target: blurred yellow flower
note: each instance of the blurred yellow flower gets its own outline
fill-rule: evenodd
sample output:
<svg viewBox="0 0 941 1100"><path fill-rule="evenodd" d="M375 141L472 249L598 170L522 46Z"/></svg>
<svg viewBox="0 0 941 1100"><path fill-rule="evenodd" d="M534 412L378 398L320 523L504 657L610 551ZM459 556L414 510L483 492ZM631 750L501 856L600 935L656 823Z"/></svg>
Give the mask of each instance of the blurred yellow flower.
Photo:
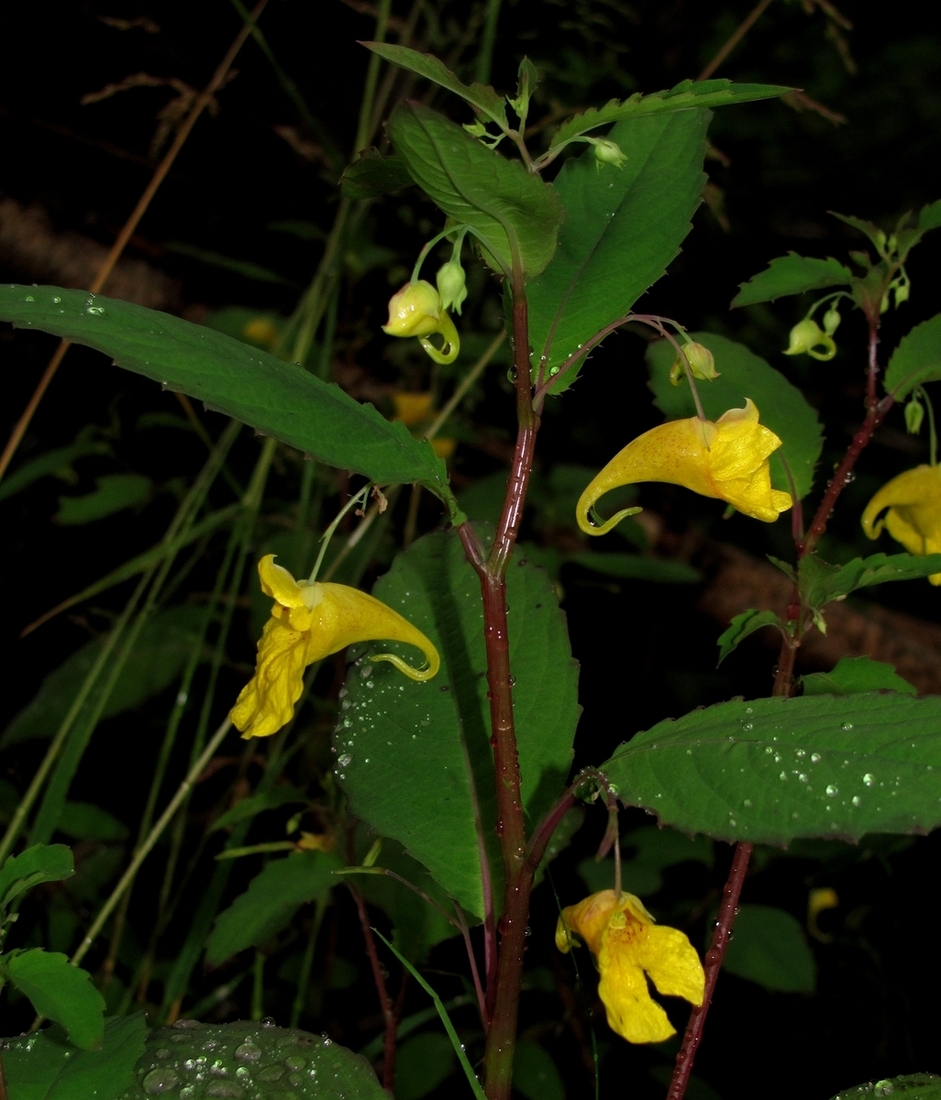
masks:
<svg viewBox="0 0 941 1100"><path fill-rule="evenodd" d="M424 279L405 284L389 301L389 319L383 330L389 335L399 337L417 337L426 352L436 363L447 364L456 360L460 347L459 336L448 312L442 306L439 291ZM427 338L436 333L440 334L443 342L440 350Z"/></svg>
<svg viewBox="0 0 941 1100"><path fill-rule="evenodd" d="M861 520L864 531L871 540L877 538L885 525L892 537L914 555L941 554L941 466L922 465L905 472L890 481L875 494L865 509ZM941 572L928 577L932 585L941 585ZM885 517L880 514L887 509Z"/></svg>
<svg viewBox="0 0 941 1100"><path fill-rule="evenodd" d="M439 654L427 637L394 610L368 594L344 585L316 582L309 584L297 582L289 571L274 563L274 555L268 554L258 564L262 590L275 601L258 646L257 666L253 679L243 688L229 716L245 738L273 735L290 720L303 689L303 673L307 666L354 643L377 639L391 639L416 646L426 656L427 668L415 669L395 654L370 654L371 661L387 661L415 681L429 680L440 670Z"/></svg>
<svg viewBox="0 0 941 1100"><path fill-rule="evenodd" d="M676 1033L664 1010L649 995L647 976L661 994L682 997L695 1006L701 1005L704 996L705 976L698 954L683 933L673 928L658 926L638 898L630 894L606 890L594 894L575 905L564 908L557 923L556 947L566 953L580 936L591 951L600 973L599 994L605 1006L609 1027L631 1043L662 1042Z"/></svg>
<svg viewBox="0 0 941 1100"><path fill-rule="evenodd" d="M774 433L760 424L758 411L751 399L746 399L745 408L728 410L715 422L692 418L668 422L652 429L632 441L602 469L581 495L576 510L578 524L586 534L604 535L623 517L640 509L626 509L597 527L590 520L591 509L604 493L619 486L648 481L658 481L684 486L703 496L725 500L745 515L770 523L793 504L789 493L771 489L768 457L783 444Z"/></svg>
<svg viewBox="0 0 941 1100"><path fill-rule="evenodd" d="M400 421L410 428L421 428L429 425L434 420L433 396L432 392L418 393L394 392L392 398L395 414L394 419ZM455 452L457 440L449 437L434 436L430 441L433 448L438 457L447 459ZM421 439L421 432L412 433Z"/></svg>

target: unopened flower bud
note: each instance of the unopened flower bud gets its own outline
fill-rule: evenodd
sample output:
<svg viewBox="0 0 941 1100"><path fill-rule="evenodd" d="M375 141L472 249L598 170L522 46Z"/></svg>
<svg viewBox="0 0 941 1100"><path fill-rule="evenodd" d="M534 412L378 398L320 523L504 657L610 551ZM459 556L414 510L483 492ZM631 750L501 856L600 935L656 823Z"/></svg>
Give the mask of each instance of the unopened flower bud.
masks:
<svg viewBox="0 0 941 1100"><path fill-rule="evenodd" d="M826 336L833 336L841 321L841 316L834 303L826 313L823 318L824 332Z"/></svg>
<svg viewBox="0 0 941 1100"><path fill-rule="evenodd" d="M606 139L589 139L593 147L596 160L600 165L611 164L621 169L628 158L622 151L618 144Z"/></svg>
<svg viewBox="0 0 941 1100"><path fill-rule="evenodd" d="M923 420L925 411L921 401L916 397L912 397L905 406L904 410L904 414L907 430L909 434L915 435L919 434Z"/></svg>
<svg viewBox="0 0 941 1100"><path fill-rule="evenodd" d="M441 307L445 309L452 309L460 315L461 306L467 295L465 272L459 261L452 260L441 266L436 275L436 283L440 297Z"/></svg>
<svg viewBox="0 0 941 1100"><path fill-rule="evenodd" d="M440 324L441 306L439 293L431 284L424 280L420 280L404 285L389 301L389 320L382 328L388 335L400 337L427 336L438 330Z"/></svg>
<svg viewBox="0 0 941 1100"><path fill-rule="evenodd" d="M832 359L836 353L836 345L832 337L819 328L816 322L809 318L800 322L791 329L788 348L783 354L792 355L805 353L821 361L826 361Z"/></svg>
<svg viewBox="0 0 941 1100"><path fill-rule="evenodd" d="M703 345L697 342L689 342L683 349L694 379L711 381L719 377L719 373L715 367L714 357L711 351ZM670 381L675 386L681 383L685 370L683 355L677 355L670 370Z"/></svg>

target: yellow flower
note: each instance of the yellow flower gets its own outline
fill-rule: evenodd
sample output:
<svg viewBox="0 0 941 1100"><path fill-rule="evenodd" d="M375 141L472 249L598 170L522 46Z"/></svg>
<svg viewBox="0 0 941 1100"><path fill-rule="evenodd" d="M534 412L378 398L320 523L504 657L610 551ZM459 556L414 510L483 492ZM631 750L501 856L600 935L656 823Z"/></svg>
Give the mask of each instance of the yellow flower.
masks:
<svg viewBox="0 0 941 1100"><path fill-rule="evenodd" d="M428 667L416 670L394 654L371 654L369 660L388 661L414 681L430 680L439 670L440 657L429 639L403 617L374 597L348 586L324 582L300 583L269 554L258 563L262 590L275 601L258 646L257 666L254 677L241 691L229 717L245 738L273 735L293 717L295 704L302 693L305 667L354 643L376 639L391 639L414 645L424 653Z"/></svg>
<svg viewBox="0 0 941 1100"><path fill-rule="evenodd" d="M399 337L417 337L428 355L438 364L447 364L456 360L460 346L459 336L448 312L442 306L439 291L425 280L406 283L389 301L389 319L383 330L389 335ZM427 337L440 332L443 341L442 348L437 348Z"/></svg>
<svg viewBox="0 0 941 1100"><path fill-rule="evenodd" d="M571 949L574 935L581 937L594 955L600 973L599 994L605 1006L609 1027L631 1043L661 1042L676 1034L664 1011L649 995L647 976L661 994L683 997L696 1007L703 1002L705 978L700 959L686 936L677 929L658 926L637 897L624 893L619 896L612 890L605 890L592 895L576 905L563 908L556 928L556 945L563 953Z"/></svg>
<svg viewBox="0 0 941 1100"><path fill-rule="evenodd" d="M410 428L419 428L429 425L434 418L433 397L432 392L420 393L394 392L392 398L395 414L394 419L400 421ZM457 441L449 437L435 436L430 442L437 456L446 459L454 453ZM412 432L418 438L423 438L420 432Z"/></svg>
<svg viewBox="0 0 941 1100"><path fill-rule="evenodd" d="M768 457L783 444L774 433L760 424L758 411L751 399L746 399L745 408L728 410L714 423L696 417L664 423L633 440L600 471L580 497L577 507L577 521L583 532L593 535L606 534L621 518L640 509L623 510L600 526L593 526L590 517L591 509L603 494L619 486L647 481L656 481L682 485L701 495L724 500L748 516L770 523L793 504L789 493L771 489Z"/></svg>
<svg viewBox="0 0 941 1100"><path fill-rule="evenodd" d="M885 525L892 537L914 555L941 553L941 467L922 465L901 474L882 487L871 500L864 511L861 522L866 535L871 539L876 539ZM932 585L941 585L941 572L928 577ZM884 519L879 515L888 508Z"/></svg>

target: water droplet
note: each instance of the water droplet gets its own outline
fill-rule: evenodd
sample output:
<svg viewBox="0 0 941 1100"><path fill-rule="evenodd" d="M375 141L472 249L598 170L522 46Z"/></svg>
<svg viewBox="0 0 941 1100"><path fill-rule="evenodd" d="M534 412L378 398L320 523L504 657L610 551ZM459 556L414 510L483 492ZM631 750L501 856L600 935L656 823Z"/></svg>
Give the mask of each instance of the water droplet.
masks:
<svg viewBox="0 0 941 1100"><path fill-rule="evenodd" d="M798 778L801 783L807 783L809 777L804 773L799 773Z"/></svg>
<svg viewBox="0 0 941 1100"><path fill-rule="evenodd" d="M35 300L34 296L30 295L26 295L24 300L29 303L31 303L35 301Z"/></svg>
<svg viewBox="0 0 941 1100"><path fill-rule="evenodd" d="M619 793L619 788L617 784L609 783L609 788L610 792L613 796L617 796Z"/></svg>
<svg viewBox="0 0 941 1100"><path fill-rule="evenodd" d="M159 1060L164 1060L172 1057L173 1052L167 1048L161 1048L156 1050L154 1056Z"/></svg>
<svg viewBox="0 0 941 1100"><path fill-rule="evenodd" d="M373 672L373 667L368 664L364 664L360 669L359 674L363 680L368 680L371 676Z"/></svg>
<svg viewBox="0 0 941 1100"><path fill-rule="evenodd" d="M177 1072L168 1066L153 1069L147 1073L142 1082L143 1091L150 1095L158 1095L168 1092L179 1084L180 1078Z"/></svg>
<svg viewBox="0 0 941 1100"><path fill-rule="evenodd" d="M869 787L873 786L875 779L874 775L871 773L866 773L863 777L863 781L866 786Z"/></svg>
<svg viewBox="0 0 941 1100"><path fill-rule="evenodd" d="M882 1097L890 1095L894 1092L894 1086L893 1081L886 1079L876 1082L873 1086L873 1095L876 1097Z"/></svg>
<svg viewBox="0 0 941 1100"><path fill-rule="evenodd" d="M851 731L853 728L853 724L849 722L844 722L841 726L841 731Z"/></svg>
<svg viewBox="0 0 941 1100"><path fill-rule="evenodd" d="M225 1100L239 1100L246 1095L244 1088L236 1082L230 1081L214 1080L206 1088L204 1094L207 1097L218 1098L225 1098Z"/></svg>
<svg viewBox="0 0 941 1100"><path fill-rule="evenodd" d="M802 757L806 754L806 750L802 749L795 749L795 755L798 757Z"/></svg>
<svg viewBox="0 0 941 1100"><path fill-rule="evenodd" d="M85 311L86 314L92 316L99 316L104 315L105 311L104 307L91 305L87 307Z"/></svg>
<svg viewBox="0 0 941 1100"><path fill-rule="evenodd" d="M746 714L750 715L754 713L753 709L750 705L749 707L746 707L745 712Z"/></svg>
<svg viewBox="0 0 941 1100"><path fill-rule="evenodd" d="M810 758L811 762L815 763L820 762L821 758L821 754L816 752L812 753Z"/></svg>
<svg viewBox="0 0 941 1100"><path fill-rule="evenodd" d="M779 777L782 781L786 781L787 779L787 775L786 771L782 770L780 773Z"/></svg>
<svg viewBox="0 0 941 1100"><path fill-rule="evenodd" d="M187 1085L180 1089L179 1096L179 1100L192 1100L196 1095L196 1086L192 1085Z"/></svg>
<svg viewBox="0 0 941 1100"><path fill-rule="evenodd" d="M279 1065L270 1065L262 1069L255 1074L255 1078L256 1082L268 1082L277 1081L281 1079L285 1071L283 1067Z"/></svg>
<svg viewBox="0 0 941 1100"><path fill-rule="evenodd" d="M261 1023L263 1028L269 1028L276 1027L276 1021L272 1016L267 1016L262 1019Z"/></svg>
<svg viewBox="0 0 941 1100"><path fill-rule="evenodd" d="M62 300L60 296L54 296L52 299L53 304L60 304Z"/></svg>
<svg viewBox="0 0 941 1100"><path fill-rule="evenodd" d="M753 722L742 722L742 727L743 731L748 732L752 731L754 727Z"/></svg>
<svg viewBox="0 0 941 1100"><path fill-rule="evenodd" d="M752 806L752 802L751 800L746 798L743 803L744 807L747 808L751 808Z"/></svg>
<svg viewBox="0 0 941 1100"><path fill-rule="evenodd" d="M289 1070L296 1071L303 1070L306 1066L307 1063L305 1058L298 1056L292 1056L285 1058L284 1063Z"/></svg>
<svg viewBox="0 0 941 1100"><path fill-rule="evenodd" d="M851 800L853 805L857 807L861 806L861 799L858 795L854 795Z"/></svg>
<svg viewBox="0 0 941 1100"><path fill-rule="evenodd" d="M247 1062L257 1062L261 1056L261 1050L251 1039L247 1039L234 1050L234 1057L240 1061Z"/></svg>
<svg viewBox="0 0 941 1100"><path fill-rule="evenodd" d="M764 753L769 754L773 753L773 747L769 745L765 747Z"/></svg>
<svg viewBox="0 0 941 1100"><path fill-rule="evenodd" d="M352 727L352 719L345 717L342 722L342 728L348 729Z"/></svg>
<svg viewBox="0 0 941 1100"><path fill-rule="evenodd" d="M828 796L835 796L838 792L838 788L831 784L826 787L825 791Z"/></svg>

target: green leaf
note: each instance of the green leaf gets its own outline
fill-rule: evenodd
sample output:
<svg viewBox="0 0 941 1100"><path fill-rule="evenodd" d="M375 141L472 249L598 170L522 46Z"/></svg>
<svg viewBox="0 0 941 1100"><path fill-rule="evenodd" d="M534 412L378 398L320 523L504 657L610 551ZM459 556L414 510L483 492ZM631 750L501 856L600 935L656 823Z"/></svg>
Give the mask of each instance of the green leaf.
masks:
<svg viewBox="0 0 941 1100"><path fill-rule="evenodd" d="M883 690L904 694L917 695L917 689L896 673L892 665L874 660L866 656L841 658L829 673L814 673L800 677L804 696L828 694L833 695L846 695Z"/></svg>
<svg viewBox="0 0 941 1100"><path fill-rule="evenodd" d="M43 882L62 880L74 874L74 863L71 849L61 844L47 845L37 844L16 855L8 857L0 870L0 910L5 910L18 894Z"/></svg>
<svg viewBox="0 0 941 1100"><path fill-rule="evenodd" d="M144 475L132 474L111 474L96 478L96 489L91 493L77 497L60 497L58 511L54 518L59 525L83 525L114 514L119 511L144 504L150 498L153 488L152 480Z"/></svg>
<svg viewBox="0 0 941 1100"><path fill-rule="evenodd" d="M599 171L592 149L565 163L554 184L565 211L557 251L546 271L527 286L532 361L536 369L542 364L549 376L582 346L629 313L635 302L665 271L688 233L706 178L702 170L709 114L704 111L689 111L655 117L631 119L618 124L607 136L630 156L623 168ZM559 393L573 382L577 369L571 368L552 390Z"/></svg>
<svg viewBox="0 0 941 1100"><path fill-rule="evenodd" d="M470 914L484 915L481 858L489 858L497 896L500 861L493 825L495 815L482 611L478 578L454 535L434 534L416 541L408 551L398 555L390 572L378 582L373 592L431 638L442 656L442 670L433 681L411 683L390 666L361 658L349 672L335 738L338 773L355 813L382 835L397 839ZM515 679L514 706L525 809L534 826L556 798L568 773L577 716L577 671L554 587L542 571L518 558L510 564L507 575L510 656ZM489 851L481 852L478 829Z"/></svg>
<svg viewBox="0 0 941 1100"><path fill-rule="evenodd" d="M903 401L916 386L941 379L941 313L916 326L902 339L892 355L885 373L884 384L886 391L892 395L897 402Z"/></svg>
<svg viewBox="0 0 941 1100"><path fill-rule="evenodd" d="M756 84L734 84L725 78L696 82L687 79L670 90L644 95L636 93L625 101L612 100L602 108L592 108L569 119L559 127L552 139L550 149L600 126L645 115L689 110L693 108L709 108L779 97L793 90L787 87ZM617 138L609 133L608 138L622 144ZM628 153L628 148L621 144L622 149Z"/></svg>
<svg viewBox="0 0 941 1100"><path fill-rule="evenodd" d="M186 1018L171 1027L152 1030L134 1071L134 1084L120 1093L116 1100L152 1100L153 1096L206 1098L226 1096L257 1100L368 1100L389 1100L389 1094L382 1089L366 1059L329 1039L295 1029L276 1027L266 1022L242 1021L219 1025L205 1024ZM206 1072L206 1051L212 1051L210 1074Z"/></svg>
<svg viewBox="0 0 941 1100"><path fill-rule="evenodd" d="M129 829L114 816L95 804L77 801L67 801L64 805L57 827L59 831L76 840L120 841L126 839Z"/></svg>
<svg viewBox="0 0 941 1100"><path fill-rule="evenodd" d="M540 1044L531 1040L524 1039L517 1041L513 1065L513 1088L529 1100L566 1100L566 1091L558 1070L551 1056Z"/></svg>
<svg viewBox="0 0 941 1100"><path fill-rule="evenodd" d="M447 1036L438 1032L426 1032L411 1037L400 1046L396 1054L395 1069L395 1100L419 1100L439 1086L453 1072L456 1062L452 1045Z"/></svg>
<svg viewBox="0 0 941 1100"><path fill-rule="evenodd" d="M510 161L486 147L444 117L419 104L399 104L387 124L388 134L414 180L452 220L471 228L485 250L506 274L513 268L514 256L518 256L524 274L530 278L542 272L554 255L562 209L554 190L537 176L529 174L519 161Z"/></svg>
<svg viewBox="0 0 941 1100"><path fill-rule="evenodd" d="M105 352L120 366L161 382L165 388L189 395L332 466L358 473L380 483L419 482L444 499L450 499L444 462L436 457L430 444L414 440L403 423L386 421L373 406L359 404L335 385L325 383L302 369L208 328L126 302L59 288L1 285L0 290L0 320L51 333Z"/></svg>
<svg viewBox="0 0 941 1100"><path fill-rule="evenodd" d="M107 455L111 453L111 446L94 438L98 430L93 426L88 426L80 431L73 444L46 453L24 464L0 481L0 500L12 496L37 480L46 476L67 474L71 480L77 480L78 475L72 470L73 463L79 459L91 455Z"/></svg>
<svg viewBox="0 0 941 1100"><path fill-rule="evenodd" d="M656 583L683 584L697 583L703 579L701 571L683 562L659 559L631 553L606 552L602 553L587 550L573 553L568 559L588 569L613 578L639 580Z"/></svg>
<svg viewBox="0 0 941 1100"><path fill-rule="evenodd" d="M925 833L941 823L941 803L938 798L937 772L941 770L941 697L876 694L735 700L693 712L676 721L667 720L631 739L602 768L619 788L621 801L654 812L662 822L688 833L700 832L718 839L782 845L797 837L826 837L857 842L864 833Z"/></svg>
<svg viewBox="0 0 941 1100"><path fill-rule="evenodd" d="M783 463L788 465L799 500L812 488L814 468L822 448L823 437L816 411L810 406L799 389L791 384L782 374L742 344L714 334L699 332L689 335L713 352L720 377L714 381L699 383L698 390L707 418L715 420L730 408L743 408L746 398L752 398L759 411L761 422L782 439L782 446L769 457L773 488L790 492L791 486ZM650 346L647 357L656 404L669 419L695 416L696 410L688 384L675 387L669 382L669 372L676 354L667 340L660 340Z"/></svg>
<svg viewBox="0 0 941 1100"><path fill-rule="evenodd" d="M356 159L345 170L340 180L339 186L344 197L351 200L371 200L397 191L414 183L403 159L397 156L382 156L374 147L361 151Z"/></svg>
<svg viewBox="0 0 941 1100"><path fill-rule="evenodd" d="M77 1046L86 1049L98 1048L103 1044L105 1000L91 982L91 977L85 970L72 966L65 954L34 949L6 954L0 963L6 978L30 1000L37 1013L60 1024L68 1031L70 1040Z"/></svg>
<svg viewBox="0 0 941 1100"><path fill-rule="evenodd" d="M313 851L294 854L269 862L251 882L246 892L238 897L230 907L219 914L209 938L206 954L207 964L215 966L248 947L265 945L289 923L301 905L325 896L338 881L332 873L343 864L334 853Z"/></svg>
<svg viewBox="0 0 941 1100"><path fill-rule="evenodd" d="M637 896L644 897L655 894L663 887L663 873L669 867L690 861L701 863L711 868L714 862L713 843L705 837L692 838L669 828L661 828L652 825L639 828L626 835L622 841L622 872L624 888ZM577 870L591 892L610 889L614 880L613 859L598 861L590 858L580 862Z"/></svg>
<svg viewBox="0 0 941 1100"><path fill-rule="evenodd" d="M291 784L282 784L259 794L252 795L240 800L236 805L218 817L212 824L212 831L224 828L230 828L238 823L252 818L263 811L291 804L306 804L309 800L305 794Z"/></svg>
<svg viewBox="0 0 941 1100"><path fill-rule="evenodd" d="M864 1100L868 1097L874 1098L904 1095L904 1100L941 1100L941 1077L928 1073L918 1073L873 1081L840 1092L831 1100Z"/></svg>
<svg viewBox="0 0 941 1100"><path fill-rule="evenodd" d="M169 686L178 678L190 657L194 645L201 644L200 628L204 615L203 609L192 607L172 609L154 614L143 627L130 659L113 687L102 716L108 718L135 708ZM45 677L34 699L13 719L0 739L0 746L5 747L24 740L51 737L63 720L108 639L99 638L85 645ZM87 700L86 707L96 706L94 698Z"/></svg>
<svg viewBox="0 0 941 1100"><path fill-rule="evenodd" d="M926 231L936 228L941 227L941 199L934 202L923 207L920 212L917 225L919 230Z"/></svg>
<svg viewBox="0 0 941 1100"><path fill-rule="evenodd" d="M816 554L808 555L801 559L798 567L799 587L803 604L815 611L821 609L829 602L842 599L858 589L886 582L919 579L941 571L941 554L918 556L903 553L892 555L879 553L862 558L857 558L844 565L835 565L825 562Z"/></svg>
<svg viewBox="0 0 941 1100"><path fill-rule="evenodd" d="M774 300L780 297L799 294L812 290L847 284L853 277L851 271L838 261L830 257L823 259L800 256L793 251L771 261L768 268L741 285L741 289L731 303L731 308Z"/></svg>
<svg viewBox="0 0 941 1100"><path fill-rule="evenodd" d="M32 1034L4 1041L2 1054L4 1070L11 1100L117 1100L133 1081L135 1064L144 1051L147 1028L143 1013L106 1020L101 1050L80 1050L67 1041L60 1027L54 1027Z"/></svg>
<svg viewBox="0 0 941 1100"><path fill-rule="evenodd" d="M755 982L770 990L787 992L814 993L816 981L816 963L800 924L791 914L777 907L758 905L743 905L736 918L733 937L728 943L722 967L732 974Z"/></svg>
<svg viewBox="0 0 941 1100"><path fill-rule="evenodd" d="M476 111L495 123L504 131L508 129L508 122L503 98L490 86L477 83L467 86L437 58L429 54L423 54L402 46L370 41L364 41L360 43L389 62L422 76L458 95L472 105Z"/></svg>
<svg viewBox="0 0 941 1100"><path fill-rule="evenodd" d="M782 624L778 615L774 611L751 609L733 617L729 626L717 639L720 650L717 666L721 664L737 647L743 640L756 631L766 626L773 626L781 630Z"/></svg>

